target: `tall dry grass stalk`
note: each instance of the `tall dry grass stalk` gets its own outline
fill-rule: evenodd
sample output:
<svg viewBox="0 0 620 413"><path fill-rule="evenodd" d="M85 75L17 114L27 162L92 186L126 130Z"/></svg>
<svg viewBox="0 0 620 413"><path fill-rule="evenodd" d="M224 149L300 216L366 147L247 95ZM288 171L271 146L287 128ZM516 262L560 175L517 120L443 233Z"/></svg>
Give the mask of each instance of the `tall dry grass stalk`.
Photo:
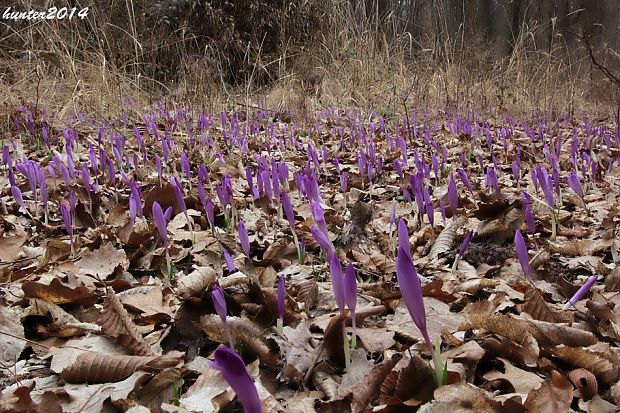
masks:
<svg viewBox="0 0 620 413"><path fill-rule="evenodd" d="M206 44L203 55L194 55L184 48L195 41L190 33L182 30L178 42L167 43L153 35L148 42L138 40L139 23L133 0L124 3L127 23L121 27L111 19L107 10L92 8L84 21L50 20L31 25L0 22L4 26L0 43L11 42L25 45L20 53L0 52L0 78L5 92L0 98L0 108L8 108L21 100L41 102L62 116L80 109L105 116L117 110L137 115L140 106L161 98L215 110L261 106L280 112L306 113L328 105L375 110L382 113L401 113L412 108L426 111L446 109L508 111L567 111L578 107L605 111L608 99L591 73L593 69L587 58L573 58L561 34L553 32L549 47L542 49L536 45L536 39L555 22L541 22L523 26L509 56L499 62L494 59L492 47L481 37L462 31L455 37L448 36L440 23L438 32L416 39L401 30L402 24L394 15L380 16L376 12L354 7L348 0L332 0L325 2L323 26L310 44L292 44L283 39L280 56L264 56L260 44L248 49L243 59L254 62L246 75L246 84L231 86L224 77L227 57L223 51ZM181 57L175 82L164 83L145 75L145 59L156 50L174 50ZM12 6L19 10L40 9L39 2L21 0ZM114 63L114 53L125 53L122 66ZM436 20L442 22L441 9L436 8ZM112 0L111 9L122 4ZM139 102L134 107L126 102Z"/></svg>

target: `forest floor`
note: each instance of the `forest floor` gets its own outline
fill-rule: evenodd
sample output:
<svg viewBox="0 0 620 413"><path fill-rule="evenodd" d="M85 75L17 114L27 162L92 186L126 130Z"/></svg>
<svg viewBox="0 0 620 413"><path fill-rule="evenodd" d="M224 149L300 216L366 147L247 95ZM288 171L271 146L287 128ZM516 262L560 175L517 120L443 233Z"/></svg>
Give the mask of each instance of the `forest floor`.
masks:
<svg viewBox="0 0 620 413"><path fill-rule="evenodd" d="M76 113L62 120L29 103L14 108L8 134L4 136L0 177L0 356L0 411L65 412L132 411L203 412L258 411L234 377L251 375L264 412L614 412L620 404L620 134L614 122L580 115L556 117L537 115L520 119L459 114L395 116L329 108L302 119L275 116L270 112L207 113L157 103L138 112L142 116L102 119L91 113ZM248 370L210 362L217 348L232 345ZM570 299L588 279L592 288ZM439 369L430 361L434 346ZM277 293L283 279L285 298ZM419 279L423 298L415 294ZM213 297L223 290L224 301Z"/></svg>

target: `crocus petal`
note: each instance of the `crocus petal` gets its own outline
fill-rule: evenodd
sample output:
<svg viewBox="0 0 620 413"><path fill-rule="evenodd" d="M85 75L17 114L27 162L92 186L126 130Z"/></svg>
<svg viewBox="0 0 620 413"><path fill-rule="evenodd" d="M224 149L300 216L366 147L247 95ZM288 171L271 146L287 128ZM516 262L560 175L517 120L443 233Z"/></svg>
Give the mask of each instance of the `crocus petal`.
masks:
<svg viewBox="0 0 620 413"><path fill-rule="evenodd" d="M278 277L277 300L277 304L278 318L283 319L285 310L285 300L286 294L285 281L283 276Z"/></svg>
<svg viewBox="0 0 620 413"><path fill-rule="evenodd" d="M223 254L229 273L232 273L236 271L236 268L233 260L230 254L227 249L224 248Z"/></svg>
<svg viewBox="0 0 620 413"><path fill-rule="evenodd" d="M399 246L396 261L396 272L397 280L401 293L412 319L422 334L428 346L432 349L432 344L428 335L426 324L426 318L421 285L417 272L409 254L406 250Z"/></svg>
<svg viewBox="0 0 620 413"><path fill-rule="evenodd" d="M220 371L226 381L235 392L243 407L244 413L262 413L262 405L255 385L247 370L242 358L232 349L225 347L220 347L214 351L214 361L210 362L210 366Z"/></svg>
<svg viewBox="0 0 620 413"><path fill-rule="evenodd" d="M336 254L332 252L329 262L330 272L334 297L336 301L338 307L341 312L345 309L345 294L344 290L342 268L341 270L340 262Z"/></svg>
<svg viewBox="0 0 620 413"><path fill-rule="evenodd" d="M452 216L456 215L456 212L458 208L458 191L455 180L453 174L450 174L450 178L448 186L448 198L452 212Z"/></svg>
<svg viewBox="0 0 620 413"><path fill-rule="evenodd" d="M325 257L329 259L330 256L334 253L334 249L333 245L327 236L320 230L316 224L313 224L310 229L310 230L318 244L320 245L322 250Z"/></svg>
<svg viewBox="0 0 620 413"><path fill-rule="evenodd" d="M402 217L399 222L398 229L398 248L403 250L407 255L410 255L410 248L411 250L409 239L408 229L406 220Z"/></svg>
<svg viewBox="0 0 620 413"><path fill-rule="evenodd" d="M214 284L212 288L212 296L213 302L216 312L224 324L225 322L226 324L227 308L224 292L219 284Z"/></svg>
<svg viewBox="0 0 620 413"><path fill-rule="evenodd" d="M293 207L289 196L287 192L283 192L282 195L282 206L285 213L286 218L289 223L291 230L294 230L295 226L295 216Z"/></svg>
<svg viewBox="0 0 620 413"><path fill-rule="evenodd" d="M238 223L238 231L240 239L240 243L245 254L249 259L250 257L250 242L248 236L247 230L245 226L244 221L240 220Z"/></svg>
<svg viewBox="0 0 620 413"><path fill-rule="evenodd" d="M356 312L355 311L357 300L357 283L356 272L354 267L352 263L349 263L347 266L344 277L343 285L346 305L352 312Z"/></svg>
<svg viewBox="0 0 620 413"><path fill-rule="evenodd" d="M161 239L165 246L168 246L167 231L166 220L164 214L161 207L159 203L155 201L152 206L152 214Z"/></svg>
<svg viewBox="0 0 620 413"><path fill-rule="evenodd" d="M528 253L524 238L518 229L515 234L515 245L517 253L518 258L525 276L532 283L533 283L531 267L530 266Z"/></svg>
<svg viewBox="0 0 620 413"><path fill-rule="evenodd" d="M597 280L598 276L594 275L588 278L588 279L571 298L564 307L565 310L583 298L594 284Z"/></svg>
<svg viewBox="0 0 620 413"><path fill-rule="evenodd" d="M459 252L459 256L461 256L462 257L466 250L472 238L473 234L473 230L470 230L465 237L460 247Z"/></svg>

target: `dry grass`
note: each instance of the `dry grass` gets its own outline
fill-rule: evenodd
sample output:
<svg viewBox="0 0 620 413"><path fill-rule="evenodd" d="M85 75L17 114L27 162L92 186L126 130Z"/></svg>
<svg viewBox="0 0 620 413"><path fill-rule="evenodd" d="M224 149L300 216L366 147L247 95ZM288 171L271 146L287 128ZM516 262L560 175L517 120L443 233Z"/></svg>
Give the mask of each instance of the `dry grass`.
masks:
<svg viewBox="0 0 620 413"><path fill-rule="evenodd" d="M397 34L399 22L389 16L380 21L375 15L360 20L355 11L345 6L345 0L333 0L324 14L332 19L311 45L283 45L280 57L268 59L258 52L256 67L248 74L246 85L229 86L223 77L225 57L217 50L209 50L212 59L187 57L181 64L177 82L164 84L146 76L139 68L150 46L137 41L135 12L132 1L127 2L128 27L114 29L125 38L110 38L110 17L95 9L91 10L88 23L51 20L23 27L6 21L3 41L19 42L25 45L36 45L20 54L2 54L0 61L0 75L6 91L0 98L1 107L8 108L22 100L41 102L61 115L80 109L105 115L111 112L132 110L127 102L148 103L162 98L216 110L238 106L262 105L272 110L305 113L328 105L369 109L384 113L402 113L405 109L438 110L483 110L516 112L543 111L569 111L577 108L608 113L618 100L618 93L600 81L586 56L578 59L568 52L561 35L555 35L548 50L537 49L535 40L545 25L524 26L510 56L500 62L493 61L492 48L478 36L439 41L431 38L416 41L407 33ZM118 49L122 43L124 52L133 55L121 68L109 61L110 51ZM15 8L23 10L38 7L27 1L23 1ZM71 24L91 24L86 30L72 30ZM264 73L269 73L269 81L255 83ZM86 32L96 39L84 38Z"/></svg>

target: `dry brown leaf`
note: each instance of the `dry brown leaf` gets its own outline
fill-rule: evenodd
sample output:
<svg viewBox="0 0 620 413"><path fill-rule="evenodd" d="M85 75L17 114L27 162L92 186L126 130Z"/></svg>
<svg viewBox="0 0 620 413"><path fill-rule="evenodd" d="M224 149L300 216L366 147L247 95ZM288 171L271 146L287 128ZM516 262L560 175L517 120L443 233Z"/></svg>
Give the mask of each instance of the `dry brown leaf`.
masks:
<svg viewBox="0 0 620 413"><path fill-rule="evenodd" d="M541 388L530 392L524 406L531 412L566 413L569 411L573 396L573 388L570 382L559 372L553 370L551 373L551 378L544 383Z"/></svg>
<svg viewBox="0 0 620 413"><path fill-rule="evenodd" d="M440 255L444 253L452 250L452 245L456 236L457 231L460 227L462 221L454 220L450 220L446 227L445 227L437 237L428 255L431 261L436 260Z"/></svg>
<svg viewBox="0 0 620 413"><path fill-rule="evenodd" d="M607 385L615 383L618 379L618 357L607 347L605 352L600 352L580 347L571 347L562 345L556 347L551 350L554 355L570 365L576 367L584 368L592 373L600 380Z"/></svg>
<svg viewBox="0 0 620 413"><path fill-rule="evenodd" d="M87 288L83 286L72 288L62 283L58 278L53 278L49 285L31 281L27 281L22 284L22 289L26 297L31 298L39 298L57 304L80 304L86 307L92 306L97 301L97 297Z"/></svg>
<svg viewBox="0 0 620 413"><path fill-rule="evenodd" d="M571 371L568 375L568 377L573 384L579 391L581 395L584 400L589 400L593 397L598 394L598 383L596 377L589 371L586 369L581 368Z"/></svg>
<svg viewBox="0 0 620 413"><path fill-rule="evenodd" d="M141 405L155 410L159 409L162 404L163 403L174 399L175 386L180 384L183 377L181 370L177 368L169 368L163 370L158 373L135 393L135 400Z"/></svg>
<svg viewBox="0 0 620 413"><path fill-rule="evenodd" d="M2 363L5 367L13 367L17 361L20 355L25 348L27 343L24 338L24 329L20 321L20 316L14 309L4 306L0 306L0 330L11 335L1 334L0 341L0 356Z"/></svg>
<svg viewBox="0 0 620 413"><path fill-rule="evenodd" d="M108 355L91 352L82 352L75 360L75 362L60 372L60 377L70 383L103 383L120 381L125 379L135 372L139 368L144 366L154 359L156 356L147 357L139 356L117 355Z"/></svg>
<svg viewBox="0 0 620 413"><path fill-rule="evenodd" d="M605 278L605 292L616 292L620 291L620 265L617 265Z"/></svg>
<svg viewBox="0 0 620 413"><path fill-rule="evenodd" d="M98 249L94 251L88 251L83 254L80 260L75 263L80 269L80 273L92 275L101 280L105 280L118 268L121 270L127 270L129 263L125 251L122 249L116 250L111 242L107 242Z"/></svg>
<svg viewBox="0 0 620 413"><path fill-rule="evenodd" d="M133 354L141 356L154 356L156 354L144 340L138 331L136 326L112 289L108 287L106 299L104 301L102 315L97 322L102 327L102 331L107 335L113 338L120 344L127 349Z"/></svg>
<svg viewBox="0 0 620 413"><path fill-rule="evenodd" d="M11 262L22 255L22 247L28 239L29 235L20 224L14 225L12 230L7 232L3 231L0 232L0 262L4 263Z"/></svg>
<svg viewBox="0 0 620 413"><path fill-rule="evenodd" d="M368 408L368 404L378 391L381 384L401 358L401 354L395 354L390 358L374 366L370 372L365 377L350 388L348 392L336 399L322 404L318 410L319 413L336 411L341 412L349 411L353 413L366 412Z"/></svg>
<svg viewBox="0 0 620 413"><path fill-rule="evenodd" d="M337 396L339 383L334 380L330 375L324 372L318 371L313 373L313 382L318 390L323 392L326 400L330 401L335 400Z"/></svg>
<svg viewBox="0 0 620 413"><path fill-rule="evenodd" d="M38 269L41 269L50 264L54 264L61 261L66 260L69 256L71 251L69 243L56 239L49 239L45 247L45 252L38 265Z"/></svg>
<svg viewBox="0 0 620 413"><path fill-rule="evenodd" d="M497 405L484 390L467 383L461 383L442 386L435 390L434 395L434 400L420 407L417 413L444 413L448 412L459 413L493 413L498 412Z"/></svg>
<svg viewBox="0 0 620 413"><path fill-rule="evenodd" d="M184 299L187 299L192 296L208 289L212 284L216 282L218 275L216 271L208 267L195 267L191 273L185 276L180 277L177 282L179 295Z"/></svg>
<svg viewBox="0 0 620 413"><path fill-rule="evenodd" d="M597 339L592 333L573 327L561 324L550 323L542 321L521 318L510 315L498 314L487 316L482 316L478 314L470 314L469 317L472 325L476 328L482 328L496 334L502 335L510 339L519 343L529 333L542 345L553 345L564 344L572 346L588 346L596 343Z"/></svg>
<svg viewBox="0 0 620 413"><path fill-rule="evenodd" d="M272 350L264 338L265 336L264 332L248 319L237 317L227 317L227 322L229 326L234 343L240 343L244 346L244 350L249 354L257 356L263 364L274 368L278 362L278 353ZM207 335L212 340L224 344L228 343L221 320L216 314L208 314L200 317L200 327Z"/></svg>
<svg viewBox="0 0 620 413"><path fill-rule="evenodd" d="M534 373L523 370L515 366L506 359L498 358L504 365L504 372L494 371L489 372L483 375L484 379L491 381L500 379L508 381L513 387L515 392L527 394L539 386L540 384L544 382L544 379Z"/></svg>
<svg viewBox="0 0 620 413"><path fill-rule="evenodd" d="M35 315L49 317L52 319L51 325L45 327L45 335L51 336L68 337L80 334L82 330L78 328L67 327L67 325L76 325L80 322L74 316L68 313L58 305L41 299L32 298L30 301L30 305L26 310L25 315Z"/></svg>
<svg viewBox="0 0 620 413"><path fill-rule="evenodd" d="M570 318L565 312L555 311L550 308L547 304L539 290L535 288L529 288L526 292L524 297L525 301L521 309L537 320L554 323L571 322Z"/></svg>
<svg viewBox="0 0 620 413"><path fill-rule="evenodd" d="M221 375L219 371L207 365L202 373L198 378L183 395L179 402L179 406L192 412L216 413L220 411L234 400L235 395Z"/></svg>
<svg viewBox="0 0 620 413"><path fill-rule="evenodd" d="M579 240L573 240L565 241L561 243L557 242L556 243L552 242L549 243L549 251L552 253L558 253L567 256L592 256L604 251L612 245L613 240L597 239L581 239Z"/></svg>
<svg viewBox="0 0 620 413"><path fill-rule="evenodd" d="M304 303L304 309L306 312L316 306L318 299L318 283L314 280L307 280L300 283L295 287L297 287L296 298L299 302Z"/></svg>
<svg viewBox="0 0 620 413"><path fill-rule="evenodd" d="M312 367L316 349L311 344L312 336L306 324L300 323L294 328L287 326L284 327L282 337L276 335L274 338L281 350L282 357L281 364L283 364L281 371L284 376L294 381L299 382L303 379L308 369Z"/></svg>
<svg viewBox="0 0 620 413"><path fill-rule="evenodd" d="M32 398L31 392L36 384L33 380L29 385L20 386L12 391L2 395L0 399L0 411L4 413L17 413L21 412L36 413L62 413L63 411L56 394L50 390L45 391L38 397L39 401L35 402Z"/></svg>

